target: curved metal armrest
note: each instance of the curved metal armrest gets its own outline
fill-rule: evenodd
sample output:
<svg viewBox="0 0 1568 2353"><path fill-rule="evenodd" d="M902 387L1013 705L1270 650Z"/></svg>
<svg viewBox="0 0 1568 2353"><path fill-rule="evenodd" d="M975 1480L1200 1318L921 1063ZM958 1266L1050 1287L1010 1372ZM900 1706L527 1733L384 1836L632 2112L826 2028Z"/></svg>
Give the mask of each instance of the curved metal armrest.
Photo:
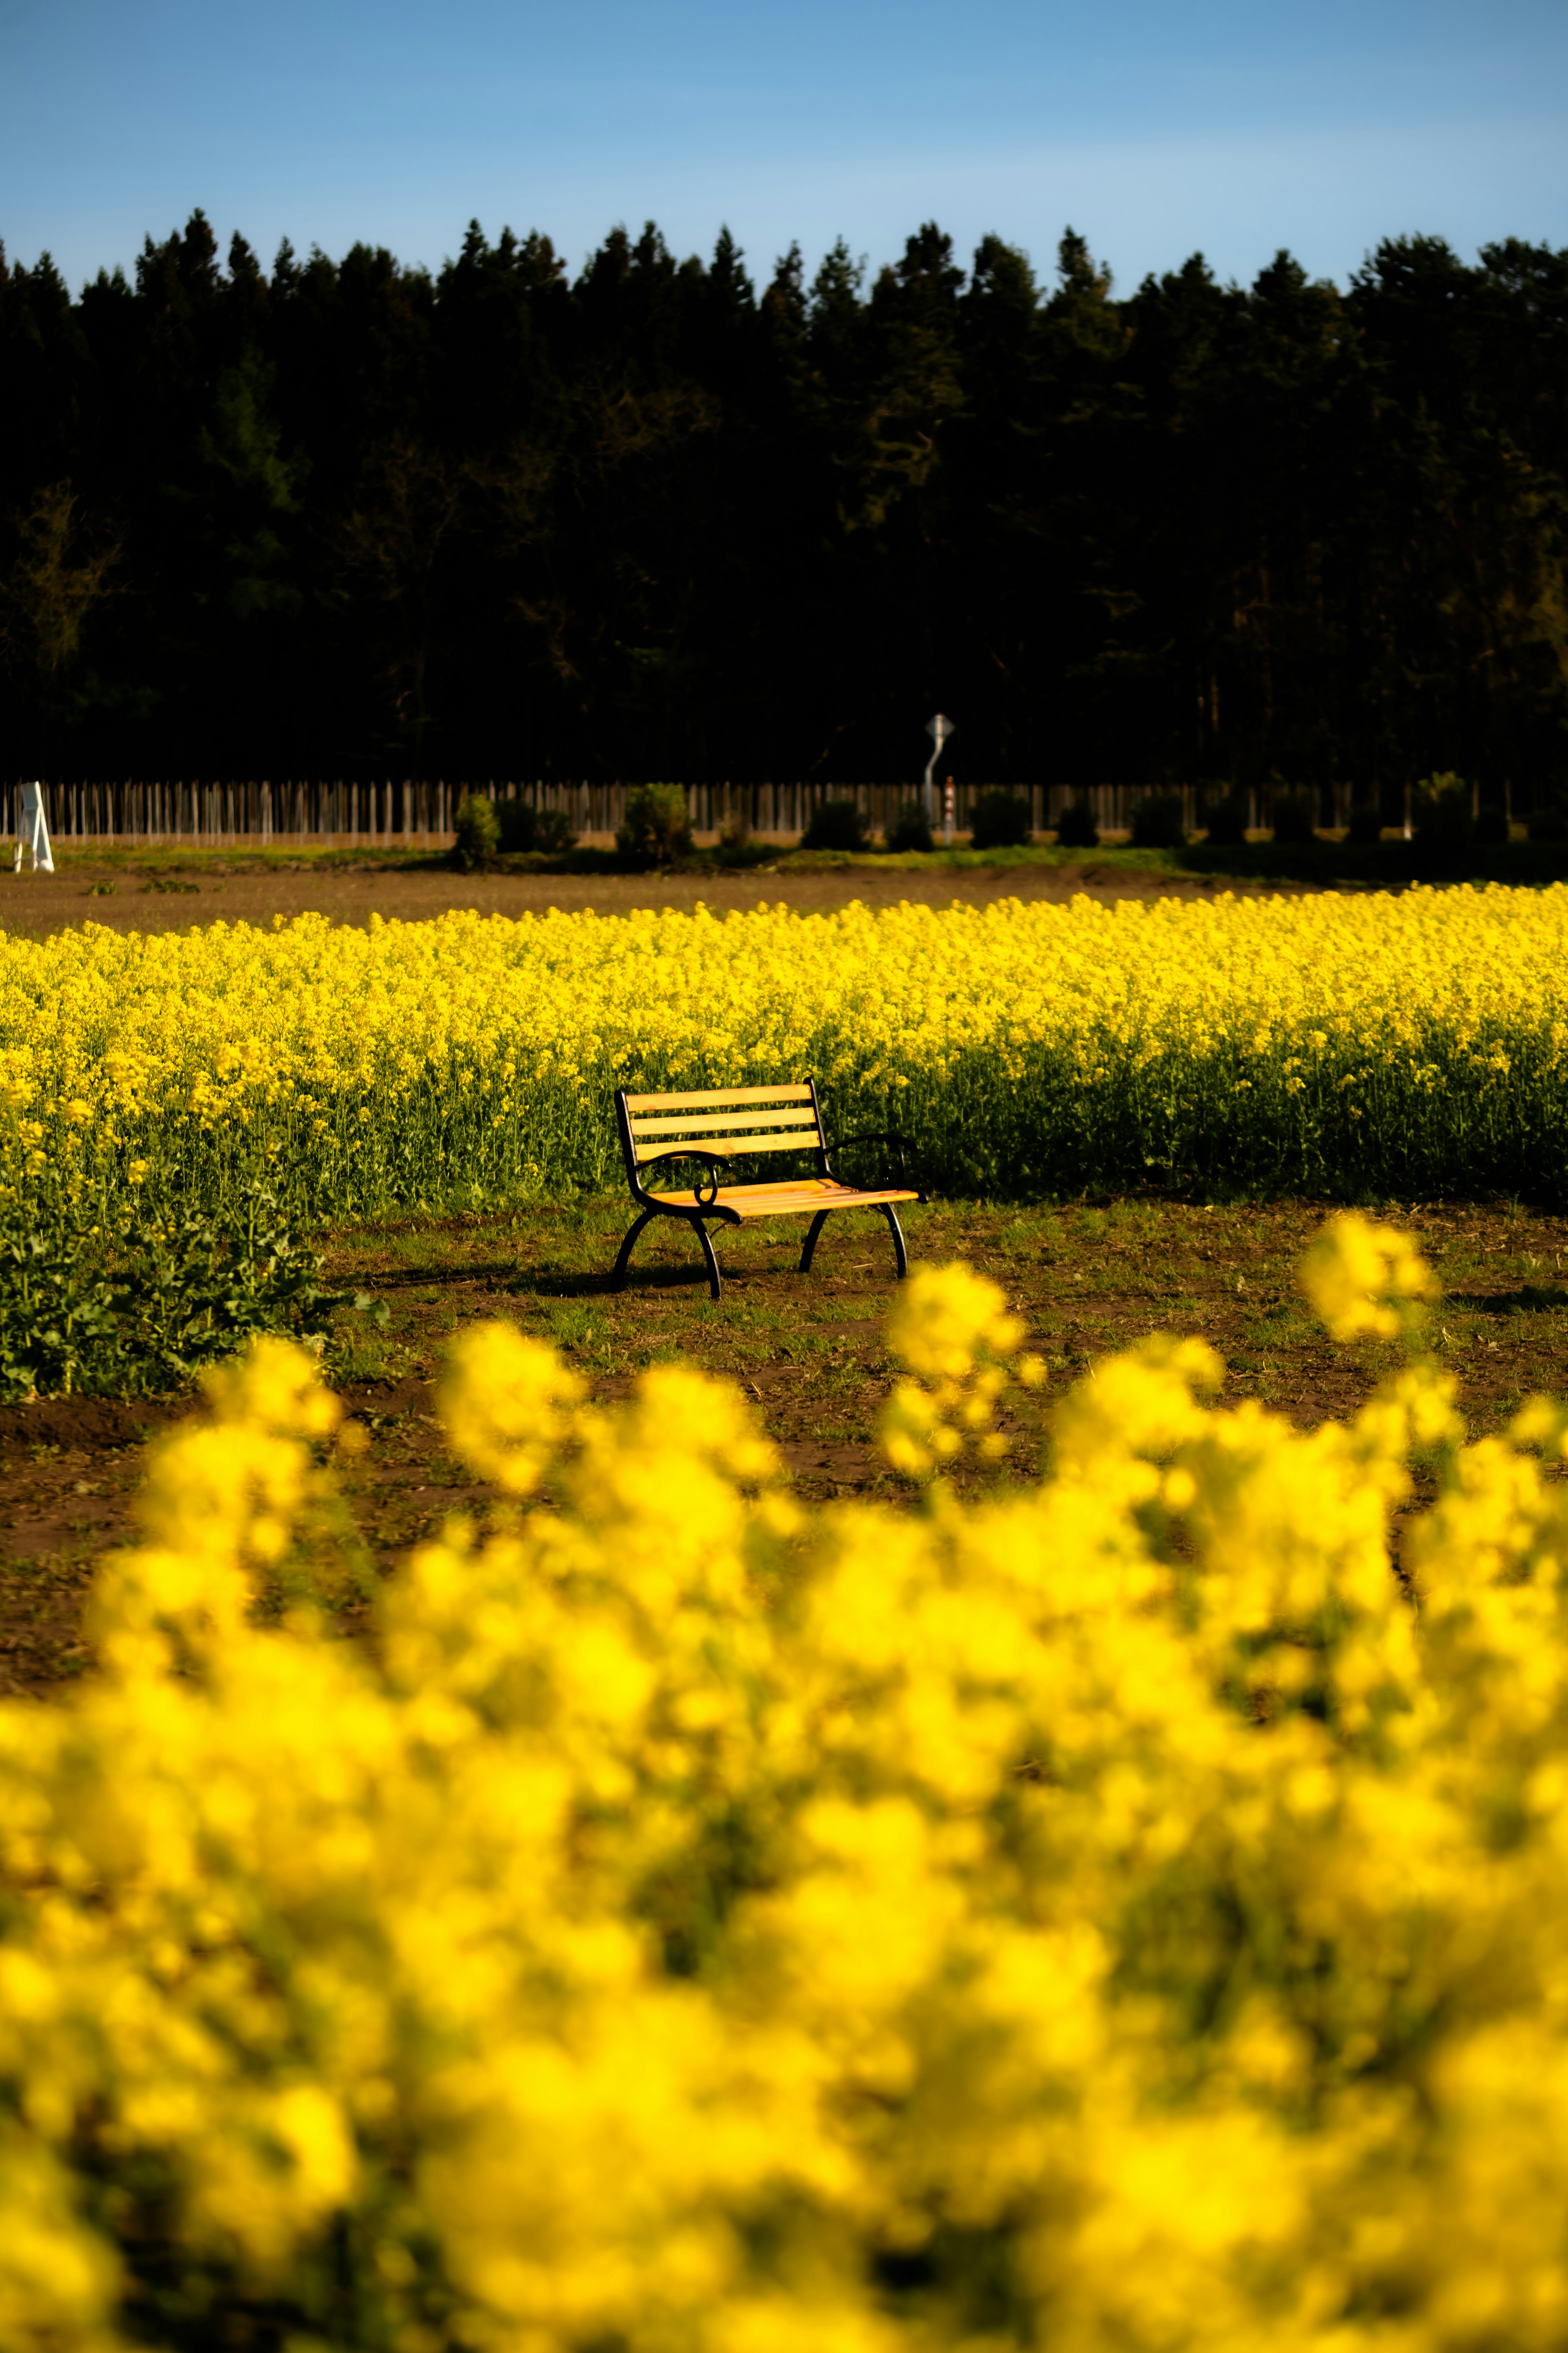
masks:
<svg viewBox="0 0 1568 2353"><path fill-rule="evenodd" d="M643 1173L671 1160L692 1159L705 1163L712 1173L708 1180L709 1189L706 1203L702 1192L703 1179L700 1178L692 1190L697 1207L710 1207L715 1199L722 1169L731 1161L734 1155L715 1153L699 1148L677 1146L637 1163L640 1198L650 1199L642 1184Z"/></svg>
<svg viewBox="0 0 1568 2353"><path fill-rule="evenodd" d="M911 1155L917 1150L913 1141L895 1132L872 1131L834 1139L831 1144L825 1144L825 1150L830 1158L833 1154L855 1145L877 1143L892 1148L897 1156L897 1180L900 1187L908 1187L906 1155ZM925 1194L924 1185L919 1182L917 1171L917 1188L923 1199Z"/></svg>

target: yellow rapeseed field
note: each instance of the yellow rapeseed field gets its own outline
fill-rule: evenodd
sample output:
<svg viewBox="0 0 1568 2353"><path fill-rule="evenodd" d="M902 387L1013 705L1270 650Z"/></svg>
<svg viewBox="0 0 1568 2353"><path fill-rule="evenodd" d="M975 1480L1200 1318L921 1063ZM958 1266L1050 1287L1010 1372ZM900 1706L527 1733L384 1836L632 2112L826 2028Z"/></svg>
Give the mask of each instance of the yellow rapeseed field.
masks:
<svg viewBox="0 0 1568 2353"><path fill-rule="evenodd" d="M147 936L89 926L40 942L0 939L0 1103L10 1104L1 1181L218 1199L234 1177L268 1171L310 1210L327 1217L395 1204L484 1203L548 1187L604 1185L616 1175L607 1092L617 1082L699 1086L817 1075L832 1112L917 1133L944 1188L1038 1190L1128 1179L1396 1197L1500 1187L1559 1189L1568 1167L1562 1079L1568 1041L1568 888L1219 901L851 909L837 913L556 914L335 928L320 918Z"/></svg>
<svg viewBox="0 0 1568 2353"><path fill-rule="evenodd" d="M790 1505L768 1443L736 1390L664 1366L606 1415L542 1345L488 1325L460 1345L444 1398L454 1449L516 1500L486 1536L456 1521L384 1588L374 1645L335 1640L314 1599L356 1573L328 1461L338 1408L280 1341L208 1378L215 1417L169 1436L153 1463L140 1545L103 1569L94 1609L100 1668L65 1701L0 1708L0 2342L12 2353L111 2353L132 2345L381 2348L424 2353L1561 2353L1568 2316L1568 1411L1531 1405L1506 1437L1464 1445L1447 1378L1417 1353L1351 1422L1304 1433L1257 1406L1205 1403L1218 1366L1200 1343L1152 1342L1104 1364L1058 1407L1049 1477L966 1508L938 1482L911 1508ZM957 1266L913 1278L889 1335L910 1369L888 1412L889 1455L912 1476L988 1437L1011 1380L1038 1378L994 1288ZM1335 1334L1413 1331L1428 1279L1403 1237L1349 1219L1329 1229L1306 1273Z"/></svg>

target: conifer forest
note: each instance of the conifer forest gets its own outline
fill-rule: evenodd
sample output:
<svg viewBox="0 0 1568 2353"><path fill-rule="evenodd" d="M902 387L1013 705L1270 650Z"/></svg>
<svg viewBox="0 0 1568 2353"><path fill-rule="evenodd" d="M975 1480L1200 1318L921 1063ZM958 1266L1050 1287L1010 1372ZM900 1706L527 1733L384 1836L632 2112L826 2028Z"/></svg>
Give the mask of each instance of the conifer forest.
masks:
<svg viewBox="0 0 1568 2353"><path fill-rule="evenodd" d="M1218 283L1201 258L1128 290L1070 230L1047 273L994 236L965 264L934 224L874 272L840 243L812 275L794 249L763 280L725 233L709 261L676 258L655 227L613 231L575 277L544 237L469 233L437 274L363 245L338 260L282 247L268 270L237 234L226 252L201 212L75 298L49 260L0 262L0 677L14 772L96 777L324 776L896 779L920 771L929 712L958 718L949 765L995 781L1352 782L1364 792L1448 769L1531 806L1568 786L1568 251L1510 240L1468 262L1436 237L1385 241L1342 288L1312 280L1283 251L1249 288Z"/></svg>

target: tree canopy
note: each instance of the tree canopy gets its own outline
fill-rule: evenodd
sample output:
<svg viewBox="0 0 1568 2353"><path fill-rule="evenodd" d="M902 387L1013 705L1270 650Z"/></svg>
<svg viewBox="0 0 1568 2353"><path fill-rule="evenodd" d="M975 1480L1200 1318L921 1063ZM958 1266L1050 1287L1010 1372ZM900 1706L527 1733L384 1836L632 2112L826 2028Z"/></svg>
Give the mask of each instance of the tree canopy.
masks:
<svg viewBox="0 0 1568 2353"><path fill-rule="evenodd" d="M953 712L964 773L1001 780L1353 780L1363 790L1446 768L1542 794L1568 783L1568 251L1510 240L1466 263L1437 238L1387 240L1342 290L1279 254L1249 289L1218 283L1200 256L1122 297L1081 236L1067 231L1048 285L1020 249L987 236L965 268L932 222L874 275L840 241L810 280L795 248L759 287L727 229L708 262L674 256L656 227L614 229L574 280L545 237L469 232L437 275L361 245L338 261L281 247L269 274L238 235L226 258L203 214L73 300L51 262L0 266L0 651L16 771L109 776L382 775L897 778L919 767L929 712Z"/></svg>

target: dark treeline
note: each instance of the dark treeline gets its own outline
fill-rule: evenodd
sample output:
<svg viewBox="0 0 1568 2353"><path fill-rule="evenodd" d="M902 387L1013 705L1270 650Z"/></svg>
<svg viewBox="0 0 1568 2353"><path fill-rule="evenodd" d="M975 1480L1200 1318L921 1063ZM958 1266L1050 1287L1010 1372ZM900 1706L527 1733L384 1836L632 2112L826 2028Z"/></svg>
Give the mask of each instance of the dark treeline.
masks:
<svg viewBox="0 0 1568 2353"><path fill-rule="evenodd" d="M545 238L469 236L437 276L361 246L339 262L282 248L269 275L237 236L226 263L203 215L73 301L52 264L0 268L0 641L9 770L74 776L459 776L893 778L919 769L924 721L939 704L960 723L947 765L994 779L1352 782L1364 790L1447 768L1530 800L1568 785L1568 253L1510 240L1468 265L1434 238L1387 242L1342 291L1280 255L1249 290L1217 283L1200 258L1120 300L1081 238L1065 236L1049 288L1019 250L987 237L965 271L933 225L869 281L841 245L808 282L794 251L759 293L727 233L706 266L617 229L573 282Z"/></svg>

